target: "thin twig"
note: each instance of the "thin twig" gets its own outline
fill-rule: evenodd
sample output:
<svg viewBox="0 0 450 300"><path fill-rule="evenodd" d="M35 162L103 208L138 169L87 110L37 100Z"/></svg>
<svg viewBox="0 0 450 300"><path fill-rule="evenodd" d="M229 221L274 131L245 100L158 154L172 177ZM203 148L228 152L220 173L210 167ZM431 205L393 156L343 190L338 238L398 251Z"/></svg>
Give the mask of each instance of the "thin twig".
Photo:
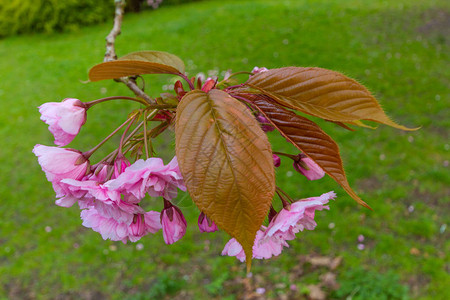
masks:
<svg viewBox="0 0 450 300"><path fill-rule="evenodd" d="M146 112L148 111L144 111L144 142L146 158L147 159L149 158L148 151L148 144L147 127L147 119Z"/></svg>
<svg viewBox="0 0 450 300"><path fill-rule="evenodd" d="M115 15L113 27L109 34L107 35L106 40L106 52L104 58L104 62L117 60L117 56L115 50L115 42L116 38L121 32L121 28L123 17L125 4L125 0L115 0Z"/></svg>
<svg viewBox="0 0 450 300"><path fill-rule="evenodd" d="M144 92L140 89L134 80L126 77L122 77L117 80L123 83L137 96L145 100L147 103L152 104L156 104L156 101L151 98Z"/></svg>
<svg viewBox="0 0 450 300"><path fill-rule="evenodd" d="M83 153L83 156L87 158L88 158L96 151L113 136L119 131L126 125L131 121L134 120L135 117L133 117L128 119L111 133L95 147L88 151Z"/></svg>
<svg viewBox="0 0 450 300"><path fill-rule="evenodd" d="M121 28L124 12L125 0L115 0L115 15L113 27L109 34L107 35L106 40L106 52L104 58L104 62L113 61L117 59L117 55L115 51L115 41L117 37L121 32ZM123 77L117 80L123 83L137 96L143 99L150 104L156 104L156 101L149 97L145 92L141 90L133 79L127 77Z"/></svg>

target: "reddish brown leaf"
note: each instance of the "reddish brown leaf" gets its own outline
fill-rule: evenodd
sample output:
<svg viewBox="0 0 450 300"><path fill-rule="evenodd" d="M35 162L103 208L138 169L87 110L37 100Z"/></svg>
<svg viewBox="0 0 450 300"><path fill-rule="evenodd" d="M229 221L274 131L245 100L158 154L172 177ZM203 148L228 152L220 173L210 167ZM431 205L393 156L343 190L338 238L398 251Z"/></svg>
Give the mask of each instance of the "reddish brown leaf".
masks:
<svg viewBox="0 0 450 300"><path fill-rule="evenodd" d="M112 79L129 76L145 74L176 74L184 73L184 69L185 67L183 61L175 55L169 53L157 51L142 51L138 52L134 52L124 56L115 61L106 62L95 65L89 72L89 77L90 81L97 81L107 79Z"/></svg>
<svg viewBox="0 0 450 300"><path fill-rule="evenodd" d="M247 259L247 267L251 265L252 249L256 233L266 216L272 201L275 189L275 178L271 147L267 137L247 107L223 91L214 89L206 93L200 90L191 91L183 97L177 109L176 124L176 152L181 172L188 190L194 202L199 208L203 212L219 226L233 237L243 246Z"/></svg>
<svg viewBox="0 0 450 300"><path fill-rule="evenodd" d="M331 177L344 188L349 195L360 204L366 207L370 208L366 203L357 196L350 186L347 180L340 155L338 146L331 137L326 134L318 125L311 121L279 106L266 96L258 95L246 95L260 111L283 136L297 148L313 160Z"/></svg>
<svg viewBox="0 0 450 300"><path fill-rule="evenodd" d="M326 120L338 122L352 123L360 126L362 123L358 120L368 120L388 125L397 128L405 130L412 130L396 123L387 116L377 101L369 91L362 85L353 79L349 78L338 72L320 68L287 67L285 68L274 69L251 76L246 85L261 92L269 96L282 105Z"/></svg>

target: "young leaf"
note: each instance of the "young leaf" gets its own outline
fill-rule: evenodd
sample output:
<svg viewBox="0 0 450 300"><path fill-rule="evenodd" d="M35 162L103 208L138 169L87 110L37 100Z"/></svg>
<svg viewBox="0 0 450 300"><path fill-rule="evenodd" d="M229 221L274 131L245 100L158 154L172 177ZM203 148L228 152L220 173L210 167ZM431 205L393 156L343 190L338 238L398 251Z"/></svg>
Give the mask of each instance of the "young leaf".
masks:
<svg viewBox="0 0 450 300"><path fill-rule="evenodd" d="M326 134L318 125L311 121L279 106L273 102L269 97L253 95L251 97L246 96L281 134L291 143L302 152L313 160L331 177L344 188L349 195L360 204L366 207L370 208L366 203L357 196L350 186L347 180L340 155L338 146L331 137Z"/></svg>
<svg viewBox="0 0 450 300"><path fill-rule="evenodd" d="M131 53L124 56L115 61L106 62L95 65L89 72L89 77L90 81L97 81L107 79L113 79L128 76L147 74L174 74L176 75L184 73L185 67L183 61L178 57L169 53L157 51L141 51Z"/></svg>
<svg viewBox="0 0 450 300"><path fill-rule="evenodd" d="M206 93L200 90L191 91L183 97L177 109L175 133L176 137L176 152L181 172L190 195L197 206L203 212L221 228L232 236L243 246L247 260L247 266L250 267L255 236L269 210L275 190L275 177L271 147L266 135L246 106L222 91L214 89Z"/></svg>
<svg viewBox="0 0 450 300"><path fill-rule="evenodd" d="M388 125L399 129L408 130L413 130L398 124L391 120L385 113L377 101L365 87L354 80L345 76L341 73L325 69L312 67L308 68L298 67L287 67L285 68L273 69L253 75L246 83L247 86L258 90L262 93L271 97L283 106L303 112L329 121L354 123L360 125L357 121L362 120L368 120Z"/></svg>

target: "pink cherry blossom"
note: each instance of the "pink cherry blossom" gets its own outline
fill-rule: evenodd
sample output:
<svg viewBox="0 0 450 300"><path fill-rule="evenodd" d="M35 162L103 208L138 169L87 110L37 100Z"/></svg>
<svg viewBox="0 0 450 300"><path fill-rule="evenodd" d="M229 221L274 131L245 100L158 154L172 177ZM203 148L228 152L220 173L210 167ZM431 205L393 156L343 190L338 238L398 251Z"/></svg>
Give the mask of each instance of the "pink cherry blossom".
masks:
<svg viewBox="0 0 450 300"><path fill-rule="evenodd" d="M128 239L132 242L136 242L142 237L150 233L155 233L161 229L160 217L160 213L155 211L151 211L143 214L138 214L134 215L133 221L128 228Z"/></svg>
<svg viewBox="0 0 450 300"><path fill-rule="evenodd" d="M181 211L176 207L172 205L169 201L165 200L165 207L161 213L161 221L163 233L164 240L166 244L172 244L177 241L183 237L186 231L187 224L185 219Z"/></svg>
<svg viewBox="0 0 450 300"><path fill-rule="evenodd" d="M241 245L235 238L231 238L225 246L221 254L222 255L234 256L242 262L246 261L245 253L242 246Z"/></svg>
<svg viewBox="0 0 450 300"><path fill-rule="evenodd" d="M199 216L198 221L198 225L200 232L214 232L218 230L218 228L216 224L211 220L202 212Z"/></svg>
<svg viewBox="0 0 450 300"><path fill-rule="evenodd" d="M78 180L82 179L87 173L89 166L89 162L78 150L44 146L39 144L34 147L33 152L38 158L38 161L46 175L48 181L52 182L55 191L58 197L65 196L64 192L60 184L60 181L67 178Z"/></svg>
<svg viewBox="0 0 450 300"><path fill-rule="evenodd" d="M269 239L276 238L284 240L291 240L295 238L295 234L305 229L312 230L317 226L316 222L314 220L315 211L317 210L330 209L326 205L330 199L334 199L337 195L333 192L329 192L317 197L313 197L300 200L291 204L289 208L283 208L271 221L264 235L263 239Z"/></svg>
<svg viewBox="0 0 450 300"><path fill-rule="evenodd" d="M266 238L265 235L266 227L262 226L261 225L261 229L257 231L254 244L252 249L253 253L253 258L258 259L268 259L273 256L277 256L281 254L283 247L289 247L285 240L278 238ZM242 262L246 261L245 253L242 246L236 239L232 238L225 246L222 252L222 255L234 256Z"/></svg>
<svg viewBox="0 0 450 300"><path fill-rule="evenodd" d="M253 258L258 259L266 259L280 255L284 247L289 247L286 241L294 239L296 233L305 229L311 230L315 228L316 224L314 220L315 210L329 209L329 207L324 205L331 199L334 199L336 196L334 192L330 192L317 197L303 199L291 204L290 209L283 209L272 219L267 228L263 226L257 232L253 248ZM225 245L222 255L236 256L241 262L245 261L245 254L243 249L237 240L233 238Z"/></svg>
<svg viewBox="0 0 450 300"><path fill-rule="evenodd" d="M144 219L147 233L155 233L161 229L162 228L161 221L161 213L159 212L153 211L149 211L144 214Z"/></svg>
<svg viewBox="0 0 450 300"><path fill-rule="evenodd" d="M85 196L96 199L103 202L116 202L120 200L121 196L119 192L110 189L106 186L96 181L91 180L87 180L83 181L71 179L62 179L61 184L66 191L68 191L68 194L74 194L78 193L85 192Z"/></svg>
<svg viewBox="0 0 450 300"><path fill-rule="evenodd" d="M41 120L48 124L50 132L55 136L55 145L64 146L71 142L79 132L81 127L86 121L86 107L79 99L68 98L60 102L53 102L45 103L39 107L39 111L41 114Z"/></svg>
<svg viewBox="0 0 450 300"><path fill-rule="evenodd" d="M105 217L99 214L97 210L93 207L90 207L89 209L81 211L81 218L83 221L82 225L95 231L101 234L104 240L109 239L116 241L121 241L126 242L128 235L128 228L130 224L122 223L119 222L113 218L109 217Z"/></svg>
<svg viewBox="0 0 450 300"><path fill-rule="evenodd" d="M82 181L70 179L64 179L60 183L65 194L63 198L57 200L56 204L60 206L68 207L73 205L77 200L81 209L94 207L101 216L114 219L120 223L130 224L135 214L143 214L145 211L137 204L139 201L136 202L134 197L123 197L116 191L110 190L107 186L91 180Z"/></svg>
<svg viewBox="0 0 450 300"><path fill-rule="evenodd" d="M125 244L129 239L131 242L135 242L149 233L156 233L161 227L159 220L160 213L152 211L132 215L130 220L123 221L115 219L115 218L102 215L96 208L92 207L81 211L81 217L83 221L83 226L90 228L101 234L103 239L110 239L114 241L121 241Z"/></svg>
<svg viewBox="0 0 450 300"><path fill-rule="evenodd" d="M177 196L177 188L185 191L187 187L184 186L176 158L175 156L174 158L168 165L164 165L162 159L158 158L150 158L145 161L141 159L137 161L126 169L123 173L119 175L116 179L108 181L105 185L112 190L116 190L124 194L130 194L139 199L143 199L146 193L153 197L157 197L161 196L170 200Z"/></svg>
<svg viewBox="0 0 450 300"><path fill-rule="evenodd" d="M297 172L301 173L305 176L310 180L314 180L321 179L325 174L325 173L322 168L318 165L310 158L302 154L300 154L296 157L298 158L293 164L294 168Z"/></svg>

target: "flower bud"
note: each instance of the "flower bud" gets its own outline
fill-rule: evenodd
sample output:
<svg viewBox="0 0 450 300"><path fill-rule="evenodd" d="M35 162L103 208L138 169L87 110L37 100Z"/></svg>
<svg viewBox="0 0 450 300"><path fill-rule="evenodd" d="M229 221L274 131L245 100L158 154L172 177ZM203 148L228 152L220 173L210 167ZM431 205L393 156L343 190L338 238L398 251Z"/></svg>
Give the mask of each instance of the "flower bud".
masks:
<svg viewBox="0 0 450 300"><path fill-rule="evenodd" d="M128 233L130 237L131 240L132 236L134 238L138 238L138 239L145 235L146 231L146 228L143 214L135 214L133 220L128 229Z"/></svg>
<svg viewBox="0 0 450 300"><path fill-rule="evenodd" d="M281 160L279 156L275 154L273 154L273 159L274 165L275 167L279 167L281 164Z"/></svg>
<svg viewBox="0 0 450 300"><path fill-rule="evenodd" d="M172 244L174 243L183 237L186 231L187 224L185 219L181 211L177 207L172 205L168 200L164 200L164 205L165 207L161 213L161 223L163 231L163 237L166 244Z"/></svg>
<svg viewBox="0 0 450 300"><path fill-rule="evenodd" d="M321 179L325 174L325 173L322 168L318 165L310 158L303 154L299 154L293 164L294 169L305 176L310 180L314 180Z"/></svg>
<svg viewBox="0 0 450 300"><path fill-rule="evenodd" d="M274 130L275 128L271 124L266 117L260 114L256 116L256 120L261 124L261 127L264 132L270 132Z"/></svg>
<svg viewBox="0 0 450 300"><path fill-rule="evenodd" d="M114 178L116 178L125 171L125 169L131 165L131 163L122 155L116 158L114 162Z"/></svg>
<svg viewBox="0 0 450 300"><path fill-rule="evenodd" d="M218 230L218 229L217 225L202 212L199 216L198 221L199 230L202 232L213 232Z"/></svg>

